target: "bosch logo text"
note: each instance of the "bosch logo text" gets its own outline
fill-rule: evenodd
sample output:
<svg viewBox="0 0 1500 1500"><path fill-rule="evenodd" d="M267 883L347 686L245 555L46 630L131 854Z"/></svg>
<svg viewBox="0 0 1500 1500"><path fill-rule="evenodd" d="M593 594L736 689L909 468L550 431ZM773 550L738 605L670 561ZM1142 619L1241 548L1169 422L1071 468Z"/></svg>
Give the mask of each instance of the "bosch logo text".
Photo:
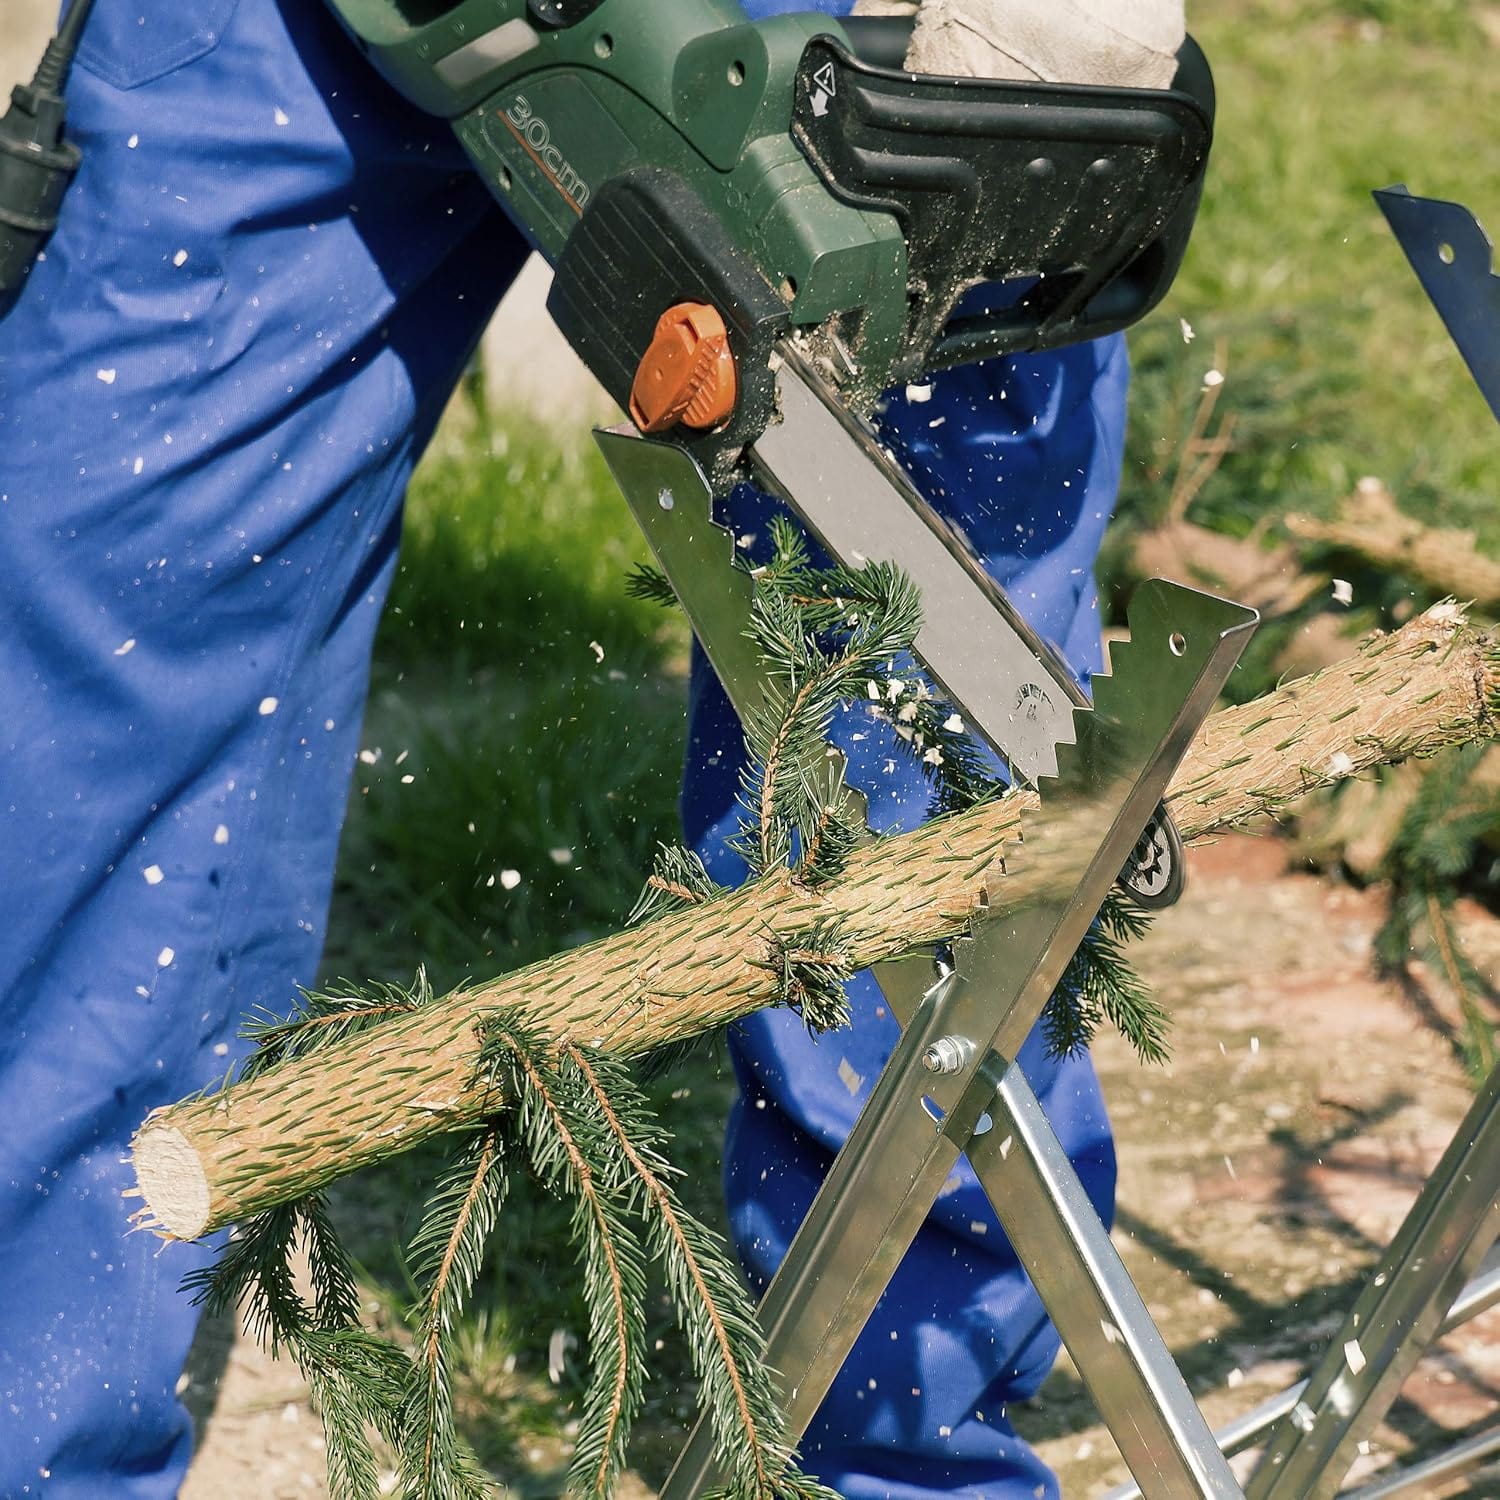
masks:
<svg viewBox="0 0 1500 1500"><path fill-rule="evenodd" d="M563 197L567 198L575 211L581 211L589 199L589 187L552 142L549 124L536 113L525 95L518 95L502 117L511 132Z"/></svg>

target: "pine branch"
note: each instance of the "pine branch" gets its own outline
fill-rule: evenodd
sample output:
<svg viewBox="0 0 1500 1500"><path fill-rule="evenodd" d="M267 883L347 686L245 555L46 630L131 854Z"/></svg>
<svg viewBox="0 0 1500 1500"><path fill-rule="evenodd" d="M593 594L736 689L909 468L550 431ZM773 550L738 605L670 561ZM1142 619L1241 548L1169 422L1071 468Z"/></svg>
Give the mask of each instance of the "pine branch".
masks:
<svg viewBox="0 0 1500 1500"><path fill-rule="evenodd" d="M297 1292L291 1263L304 1204L298 1200L275 1205L236 1226L216 1263L188 1273L183 1279L183 1289L212 1316L232 1314L244 1304L244 1325L257 1343L276 1357L312 1323L311 1313Z"/></svg>
<svg viewBox="0 0 1500 1500"><path fill-rule="evenodd" d="M277 1206L237 1230L215 1265L185 1276L183 1288L212 1313L221 1314L245 1306L245 1327L273 1356L289 1354L305 1375L314 1404L323 1418L330 1493L334 1500L372 1500L378 1494L376 1461L368 1434L372 1427L394 1446L399 1440L408 1364L405 1356L357 1325L358 1296L352 1270L318 1197ZM299 1230L303 1230L315 1289L311 1308L295 1289L293 1265Z"/></svg>
<svg viewBox="0 0 1500 1500"><path fill-rule="evenodd" d="M325 1199L319 1195L303 1200L300 1206L304 1241L314 1292L312 1323L317 1329L335 1331L356 1327L359 1319L360 1297L353 1265L332 1224Z"/></svg>
<svg viewBox="0 0 1500 1500"><path fill-rule="evenodd" d="M600 1152L598 1135L585 1129L592 1109L579 1107L578 1091L548 1060L541 1037L516 1018L496 1015L485 1023L483 1065L493 1076L508 1071L521 1104L520 1130L538 1177L571 1196L575 1205L571 1236L583 1265L593 1370L569 1476L578 1493L608 1496L623 1465L626 1440L640 1406L644 1388L644 1261L639 1241L626 1216L626 1205Z"/></svg>
<svg viewBox="0 0 1500 1500"><path fill-rule="evenodd" d="M281 1017L258 1007L243 1024L240 1034L257 1048L241 1067L240 1078L253 1077L290 1058L310 1055L395 1016L406 1014L431 1002L433 993L424 968L419 967L410 988L382 982L360 987L344 979L328 990L301 990L299 1008L289 1017Z"/></svg>
<svg viewBox="0 0 1500 1500"><path fill-rule="evenodd" d="M843 877L810 890L782 871L708 902L446 997L317 1055L295 1059L216 1098L194 1101L152 1114L136 1138L134 1156L149 1225L190 1239L437 1135L469 1127L505 1106L505 1097L476 1072L476 1026L496 1011L515 1010L550 1037L607 1038L610 1051L636 1055L723 1024L782 998L782 975L766 967L768 938L792 939L824 922L837 922L850 966L858 968L963 934L981 911L996 918L1008 905L1003 855L1033 794L1014 794L853 851ZM1493 737L1500 689L1500 647L1464 627L1457 613L1433 611L1394 635L1373 638L1351 659L1248 704L1212 715L1180 766L1167 797L1179 830L1188 841L1280 811L1307 792L1399 757Z"/></svg>
<svg viewBox="0 0 1500 1500"><path fill-rule="evenodd" d="M639 562L625 579L625 592L629 597L668 608L676 608L679 602L669 579L656 567Z"/></svg>
<svg viewBox="0 0 1500 1500"><path fill-rule="evenodd" d="M1451 913L1462 882L1500 825L1500 814L1490 790L1474 785L1485 747L1469 745L1430 763L1400 821L1379 869L1391 886L1386 919L1376 937L1376 955L1387 972L1404 973L1412 952L1418 953L1443 979L1460 1006L1464 1032L1456 1050L1475 1081L1486 1077L1496 1061L1495 1029L1481 998L1492 996L1492 990L1466 953Z"/></svg>
<svg viewBox="0 0 1500 1500"><path fill-rule="evenodd" d="M779 977L781 1002L800 1016L811 1035L846 1027L851 1019L845 984L858 969L851 962L848 943L837 922L820 922L799 933L770 935L764 967Z"/></svg>
<svg viewBox="0 0 1500 1500"><path fill-rule="evenodd" d="M507 1188L504 1157L497 1126L492 1125L468 1142L430 1194L422 1221L409 1247L408 1260L414 1282L423 1288L400 1447L401 1478L409 1500L469 1500L492 1492L460 1444L454 1421L449 1361L455 1327L479 1274Z"/></svg>
<svg viewBox="0 0 1500 1500"><path fill-rule="evenodd" d="M1362 478L1330 522L1295 513L1284 516L1284 524L1293 536L1353 555L1386 571L1415 581L1432 593L1472 600L1489 613L1500 607L1500 565L1480 551L1474 531L1436 528L1401 512L1394 496L1378 478Z"/></svg>
<svg viewBox="0 0 1500 1500"><path fill-rule="evenodd" d="M1042 1020L1050 1052L1069 1056L1089 1046L1100 1024L1107 1019L1127 1040L1143 1063L1165 1063L1171 1054L1166 1040L1171 1018L1140 979L1124 952L1127 943L1138 939L1150 925L1150 916L1131 905L1128 898L1117 889L1111 891L1098 917L1074 957L1044 1011Z"/></svg>
<svg viewBox="0 0 1500 1500"><path fill-rule="evenodd" d="M373 1428L392 1448L400 1444L404 1388L410 1366L407 1355L361 1327L330 1330L308 1329L290 1348L308 1383L314 1407L321 1417L324 1431L329 1492L333 1500L372 1500L380 1494L378 1468L368 1433Z"/></svg>
<svg viewBox="0 0 1500 1500"><path fill-rule="evenodd" d="M329 1493L336 1500L372 1500L379 1492L378 1470L373 1449L364 1436L369 1412L359 1397L360 1384L345 1377L343 1357L348 1350L337 1336L310 1331L292 1346L292 1351L308 1385L311 1401L322 1420L325 1437L325 1464Z"/></svg>
<svg viewBox="0 0 1500 1500"><path fill-rule="evenodd" d="M837 632L859 621L849 619L866 610L883 610L889 608L888 572L879 568L855 568L840 564L815 569L810 560L806 534L785 514L773 517L770 528L773 557L769 564L756 569L753 574L759 587L776 591L802 610L807 626L815 632Z"/></svg>
<svg viewBox="0 0 1500 1500"><path fill-rule="evenodd" d="M742 778L742 800L749 818L734 844L756 876L788 862L795 832L816 829L826 807L844 799L823 788L825 776L812 770L827 767L826 733L839 705L861 694L869 677L910 648L922 618L916 590L898 570L886 564L871 565L855 575L841 569L818 575L808 570L804 539L785 522L773 529L776 548L772 563L757 572L749 632L766 668L765 704L744 723L749 756Z"/></svg>
<svg viewBox="0 0 1500 1500"><path fill-rule="evenodd" d="M713 899L724 890L709 874L697 852L675 845L660 845L653 864L653 869L627 919L627 926L633 926Z"/></svg>
<svg viewBox="0 0 1500 1500"><path fill-rule="evenodd" d="M759 860L753 867L759 874L787 856L788 841L780 832L789 820L778 814L778 789L785 775L789 748L809 714L814 695L838 670L837 664L830 662L824 672L798 685L793 695L782 707L780 721L772 731L765 747L759 773L758 818ZM794 774L802 775L802 767L797 765Z"/></svg>
<svg viewBox="0 0 1500 1500"><path fill-rule="evenodd" d="M670 1184L674 1172L663 1154L664 1137L646 1102L621 1064L567 1041L561 1054L577 1071L622 1165L618 1181L646 1221L654 1256L663 1265L703 1392L729 1494L742 1500L831 1494L796 1471L784 1419L764 1363L765 1344L747 1293L720 1240L685 1210Z"/></svg>
<svg viewBox="0 0 1500 1500"><path fill-rule="evenodd" d="M841 756L826 755L823 765L805 773L799 800L799 811L815 813L814 821L797 827L798 854L794 874L797 882L813 888L842 876L853 851L869 838L863 799L849 791L845 784L846 766Z"/></svg>

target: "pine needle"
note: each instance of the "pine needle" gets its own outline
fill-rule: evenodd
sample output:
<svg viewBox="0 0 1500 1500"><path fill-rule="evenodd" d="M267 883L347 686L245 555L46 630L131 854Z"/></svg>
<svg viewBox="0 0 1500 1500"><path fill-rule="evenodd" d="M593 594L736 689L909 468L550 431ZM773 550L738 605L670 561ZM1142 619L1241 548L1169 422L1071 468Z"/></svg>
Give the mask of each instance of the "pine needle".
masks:
<svg viewBox="0 0 1500 1500"><path fill-rule="evenodd" d="M536 1173L545 1182L567 1193L576 1204L571 1233L583 1266L593 1371L569 1472L574 1493L608 1496L623 1465L626 1442L644 1396L645 1268L641 1246L601 1148L599 1132L592 1128L593 1112L570 1077L549 1062L540 1039L515 1018L501 1016L487 1026L486 1053L493 1067L509 1069L521 1100L521 1134Z"/></svg>
<svg viewBox="0 0 1500 1500"><path fill-rule="evenodd" d="M1500 828L1500 817L1491 794L1473 786L1474 776L1488 747L1481 743L1439 756L1429 761L1415 796L1405 811L1380 867L1392 891L1386 917L1375 939L1375 953L1387 972L1404 973L1413 953L1423 958L1451 989L1463 1016L1463 1030L1454 1047L1475 1082L1487 1076L1497 1060L1495 1029L1484 1003L1494 999L1493 991L1465 950L1451 913L1464 880Z"/></svg>
<svg viewBox="0 0 1500 1500"><path fill-rule="evenodd" d="M1042 1021L1050 1054L1067 1057L1088 1047L1102 1022L1108 1020L1125 1037L1143 1063L1160 1065L1171 1058L1167 1040L1171 1019L1140 978L1125 955L1125 944L1141 937L1150 924L1149 916L1134 905L1117 887L1109 895L1044 1010Z"/></svg>
<svg viewBox="0 0 1500 1500"><path fill-rule="evenodd" d="M237 1229L214 1266L188 1274L183 1286L213 1313L225 1313L244 1305L246 1326L259 1345L275 1355L289 1353L303 1372L324 1427L329 1488L333 1500L373 1500L378 1493L376 1463L368 1432L373 1428L394 1444L398 1441L409 1364L406 1355L357 1325L358 1297L351 1266L319 1198L313 1197L270 1209ZM311 1308L296 1291L292 1266L300 1229L304 1232L315 1294Z"/></svg>
<svg viewBox="0 0 1500 1500"><path fill-rule="evenodd" d="M670 1183L674 1172L663 1155L664 1135L624 1067L616 1060L569 1043L563 1049L565 1059L577 1069L606 1134L618 1155L619 1184L645 1219L652 1250L664 1266L678 1316L688 1338L729 1494L743 1500L830 1494L796 1470L783 1416L764 1364L764 1343L748 1295L720 1240L683 1208Z"/></svg>
<svg viewBox="0 0 1500 1500"><path fill-rule="evenodd" d="M665 574L655 567L639 562L626 577L625 592L629 597L669 608L676 607L679 602L672 584Z"/></svg>
<svg viewBox="0 0 1500 1500"><path fill-rule="evenodd" d="M476 1281L507 1190L504 1156L497 1127L492 1124L469 1142L429 1195L423 1219L407 1251L412 1279L422 1288L400 1448L401 1480L408 1500L464 1500L491 1492L461 1445L455 1425L448 1361L456 1325Z"/></svg>
<svg viewBox="0 0 1500 1500"><path fill-rule="evenodd" d="M393 1017L416 1010L434 999L425 968L419 968L410 987L389 983L358 985L342 979L326 990L301 990L298 1010L286 1018L260 1008L252 1012L241 1028L241 1035L257 1046L238 1071L239 1082L257 1077L283 1061L312 1054Z"/></svg>
<svg viewBox="0 0 1500 1500"><path fill-rule="evenodd" d="M795 935L772 934L765 966L780 975L781 1001L801 1017L810 1034L816 1035L850 1025L851 1013L845 986L855 972L848 958L847 945L836 923L823 922Z"/></svg>
<svg viewBox="0 0 1500 1500"><path fill-rule="evenodd" d="M747 815L734 846L757 876L788 862L799 829L804 839L821 824L832 798L819 790L823 780L813 771L827 762L826 734L839 705L864 694L866 681L885 664L908 651L921 622L918 594L908 579L890 564L873 564L855 574L842 570L816 574L807 568L805 542L784 522L775 529L776 552L771 565L757 573L749 631L765 666L764 702L744 723L749 755L742 779L741 801Z"/></svg>
<svg viewBox="0 0 1500 1500"><path fill-rule="evenodd" d="M627 920L627 925L635 925L695 905L700 905L723 893L724 889L712 879L698 854L681 845L659 845L652 870Z"/></svg>

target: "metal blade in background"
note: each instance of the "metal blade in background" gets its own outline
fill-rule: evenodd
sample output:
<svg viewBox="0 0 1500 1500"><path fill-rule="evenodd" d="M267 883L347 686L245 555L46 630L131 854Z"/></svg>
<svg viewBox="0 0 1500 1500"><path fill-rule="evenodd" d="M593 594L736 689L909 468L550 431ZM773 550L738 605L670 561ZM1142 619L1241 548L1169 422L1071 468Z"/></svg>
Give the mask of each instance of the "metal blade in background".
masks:
<svg viewBox="0 0 1500 1500"><path fill-rule="evenodd" d="M967 543L925 503L906 475L791 347L783 344L776 379L781 420L768 427L750 451L754 464L832 555L854 567L870 560L895 560L919 588L926 608L914 650L929 672L991 748L1031 783L1055 770L1055 746L1072 735L1071 710L1088 702L1060 654L1032 630L975 558Z"/></svg>
<svg viewBox="0 0 1500 1500"><path fill-rule="evenodd" d="M1460 204L1414 196L1401 184L1373 194L1423 287L1438 312L1496 418L1500 420L1500 277L1493 272L1492 243L1472 213Z"/></svg>
<svg viewBox="0 0 1500 1500"><path fill-rule="evenodd" d="M1255 613L1179 586L1154 581L1140 588L1130 610L1134 650L1116 646L1117 677L1095 679L1097 712L1079 710L1075 717L1085 752L1064 755L1064 776L1042 787L1043 805L1024 822L1027 857L1016 878L1007 873L1007 910L983 923L975 938L958 945L961 971L950 973L928 992L889 1060L763 1300L760 1317L768 1339L767 1362L778 1371L792 1434L802 1434L963 1149L984 1120L1013 1056L1012 1039L1029 1031L1164 790L1179 758L1242 649L1257 618ZM713 1472L712 1435L701 1420L663 1491L667 1500L699 1494ZM1012 878L1023 904L1012 910ZM944 1054L954 1059L953 1067L933 1066Z"/></svg>

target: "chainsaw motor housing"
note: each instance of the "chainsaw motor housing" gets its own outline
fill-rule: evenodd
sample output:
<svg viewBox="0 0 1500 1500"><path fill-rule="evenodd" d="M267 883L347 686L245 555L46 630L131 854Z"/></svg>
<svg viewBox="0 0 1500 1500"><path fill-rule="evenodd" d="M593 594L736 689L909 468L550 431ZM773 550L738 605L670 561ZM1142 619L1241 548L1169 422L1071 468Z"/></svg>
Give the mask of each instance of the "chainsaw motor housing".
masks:
<svg viewBox="0 0 1500 1500"><path fill-rule="evenodd" d="M1184 44L1174 89L1157 91L914 76L898 66L910 22L838 20L819 14L782 15L751 23L735 0L653 0L647 25L633 0L328 0L347 30L383 75L417 106L449 119L487 185L556 273L548 309L591 370L622 407L662 312L684 301L710 302L722 315L741 378L736 409L717 430L687 438L708 471L718 474L773 418L770 372L776 339L797 331L852 409L869 409L882 390L930 370L1001 354L1050 348L1115 331L1150 311L1170 287L1188 240L1212 136L1212 77L1196 43ZM967 292L988 282L1002 286L979 313L955 311Z"/></svg>

